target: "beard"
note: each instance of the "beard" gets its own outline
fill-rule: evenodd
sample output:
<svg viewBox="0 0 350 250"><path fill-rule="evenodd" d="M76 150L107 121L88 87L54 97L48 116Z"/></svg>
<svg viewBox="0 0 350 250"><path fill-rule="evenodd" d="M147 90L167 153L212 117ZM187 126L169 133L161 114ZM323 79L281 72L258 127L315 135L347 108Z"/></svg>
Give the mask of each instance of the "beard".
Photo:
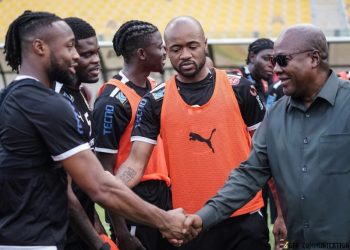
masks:
<svg viewBox="0 0 350 250"><path fill-rule="evenodd" d="M76 84L77 80L77 79L76 75L71 73L68 68L64 69L63 66L59 65L58 62L57 58L52 54L51 53L50 60L51 68L49 72L49 77L52 81L56 81L69 86L73 86Z"/></svg>
<svg viewBox="0 0 350 250"><path fill-rule="evenodd" d="M195 66L195 70L193 71L188 72L181 70L181 64L177 67L176 68L173 64L174 69L181 75L188 78L191 78L197 75L202 69L205 65L205 59L197 63L192 61L193 65Z"/></svg>

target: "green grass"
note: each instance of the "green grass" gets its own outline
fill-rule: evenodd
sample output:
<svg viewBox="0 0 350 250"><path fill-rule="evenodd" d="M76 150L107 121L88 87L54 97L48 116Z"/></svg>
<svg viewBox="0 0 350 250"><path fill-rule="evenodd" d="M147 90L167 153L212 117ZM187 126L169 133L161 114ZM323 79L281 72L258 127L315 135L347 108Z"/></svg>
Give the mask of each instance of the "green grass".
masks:
<svg viewBox="0 0 350 250"><path fill-rule="evenodd" d="M109 229L109 225L106 223L105 218L105 213L103 208L97 204L95 204L95 208L97 213L98 213L100 220L105 229L108 234L110 233Z"/></svg>

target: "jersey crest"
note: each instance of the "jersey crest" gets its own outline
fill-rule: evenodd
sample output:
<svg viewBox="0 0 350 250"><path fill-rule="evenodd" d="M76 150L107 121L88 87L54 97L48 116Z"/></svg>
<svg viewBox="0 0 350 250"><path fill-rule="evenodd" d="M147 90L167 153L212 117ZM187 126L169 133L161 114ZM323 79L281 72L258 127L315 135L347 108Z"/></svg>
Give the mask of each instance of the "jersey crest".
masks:
<svg viewBox="0 0 350 250"><path fill-rule="evenodd" d="M159 100L163 98L164 96L165 87L165 83L164 83L157 85L151 92L152 95L155 100Z"/></svg>
<svg viewBox="0 0 350 250"><path fill-rule="evenodd" d="M235 86L239 84L240 82L241 76L235 75L228 75L228 77L230 85Z"/></svg>

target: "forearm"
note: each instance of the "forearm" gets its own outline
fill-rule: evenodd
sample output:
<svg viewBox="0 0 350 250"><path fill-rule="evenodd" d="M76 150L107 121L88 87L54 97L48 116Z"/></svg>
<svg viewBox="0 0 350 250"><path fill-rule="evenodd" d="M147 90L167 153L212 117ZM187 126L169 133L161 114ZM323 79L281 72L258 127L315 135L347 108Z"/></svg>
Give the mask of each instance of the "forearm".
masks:
<svg viewBox="0 0 350 250"><path fill-rule="evenodd" d="M227 218L235 211L240 208L253 198L270 177L270 174L267 168L257 168L243 162L239 168L233 170L224 185L215 196L211 198L203 208L196 213L203 219L203 227L207 228Z"/></svg>
<svg viewBox="0 0 350 250"><path fill-rule="evenodd" d="M69 217L72 228L73 227L74 231L78 233L81 239L85 241L87 245L92 246L96 249L100 249L102 247L103 243L101 239L84 211L79 209L70 207L69 212Z"/></svg>
<svg viewBox="0 0 350 250"><path fill-rule="evenodd" d="M154 146L155 145L143 142L135 141L132 146L130 153L126 161L121 165L116 174L116 177L120 179L124 184L131 188L135 187L140 182L143 175Z"/></svg>
<svg viewBox="0 0 350 250"><path fill-rule="evenodd" d="M165 212L155 206L144 201L133 192L120 181L116 180L113 176L106 172L105 171L103 179L105 180L101 187L103 190L94 198L96 202L112 213L115 213L133 221L153 227L161 228L164 227L167 216Z"/></svg>
<svg viewBox="0 0 350 250"><path fill-rule="evenodd" d="M136 186L140 182L143 175L143 169L137 170L136 171L134 167L132 167L130 161L127 160L127 161L122 164L118 170L115 176L119 179L127 186L130 188L132 188Z"/></svg>
<svg viewBox="0 0 350 250"><path fill-rule="evenodd" d="M109 218L113 226L114 232L118 239L121 239L119 238L125 236L123 235L129 234L125 220L125 219L118 214L112 212L108 212Z"/></svg>
<svg viewBox="0 0 350 250"><path fill-rule="evenodd" d="M82 239L90 246L94 246L94 249L99 249L102 247L103 243L91 222L85 212L79 201L71 189L71 183L69 182L68 192L69 208L69 216L70 224L74 230L80 237Z"/></svg>
<svg viewBox="0 0 350 250"><path fill-rule="evenodd" d="M96 210L94 212L94 227L96 231L99 235L102 234L107 234L105 229Z"/></svg>
<svg viewBox="0 0 350 250"><path fill-rule="evenodd" d="M271 178L268 182L269 187L272 195L273 197L277 212L277 216L283 217L280 201L277 191L275 183L273 178Z"/></svg>
<svg viewBox="0 0 350 250"><path fill-rule="evenodd" d="M91 151L85 150L63 161L63 165L74 180L80 187L93 201L98 203L106 209L133 221L153 227L155 227L164 232L167 233L173 232L174 233L178 232L181 227L181 220L185 218L181 210L176 213L168 213L160 209L155 206L144 201L133 192L118 179L114 177L111 173L104 171L100 163ZM89 168L89 172L85 170Z"/></svg>

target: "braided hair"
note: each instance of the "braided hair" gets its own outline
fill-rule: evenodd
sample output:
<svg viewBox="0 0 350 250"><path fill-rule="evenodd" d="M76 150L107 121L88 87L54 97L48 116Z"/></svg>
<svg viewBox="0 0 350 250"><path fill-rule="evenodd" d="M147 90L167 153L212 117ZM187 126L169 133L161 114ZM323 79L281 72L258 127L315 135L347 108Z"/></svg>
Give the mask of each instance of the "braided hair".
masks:
<svg viewBox="0 0 350 250"><path fill-rule="evenodd" d="M145 47L149 41L152 34L158 31L158 28L152 24L147 22L136 20L130 20L122 25L118 30L114 36L113 41L113 47L117 55L118 56L122 55L125 61L128 62L133 53L139 48Z"/></svg>
<svg viewBox="0 0 350 250"><path fill-rule="evenodd" d="M96 35L95 29L88 23L84 20L77 17L69 17L64 19L64 21L69 25L73 32L76 40L80 40L92 37L95 37Z"/></svg>
<svg viewBox="0 0 350 250"><path fill-rule="evenodd" d="M62 19L54 14L46 12L33 12L29 10L25 10L23 14L16 18L10 25L6 35L4 49L5 59L13 71L19 72L19 68L21 64L21 59L23 43L27 41L33 34L37 34L44 28L50 26L54 22L62 20Z"/></svg>
<svg viewBox="0 0 350 250"><path fill-rule="evenodd" d="M254 52L252 53L257 54L261 51L267 49L273 49L274 43L273 41L267 38L260 38L251 43L248 48L248 55L246 61L248 65L250 62L250 58L249 60L250 54L250 52Z"/></svg>

